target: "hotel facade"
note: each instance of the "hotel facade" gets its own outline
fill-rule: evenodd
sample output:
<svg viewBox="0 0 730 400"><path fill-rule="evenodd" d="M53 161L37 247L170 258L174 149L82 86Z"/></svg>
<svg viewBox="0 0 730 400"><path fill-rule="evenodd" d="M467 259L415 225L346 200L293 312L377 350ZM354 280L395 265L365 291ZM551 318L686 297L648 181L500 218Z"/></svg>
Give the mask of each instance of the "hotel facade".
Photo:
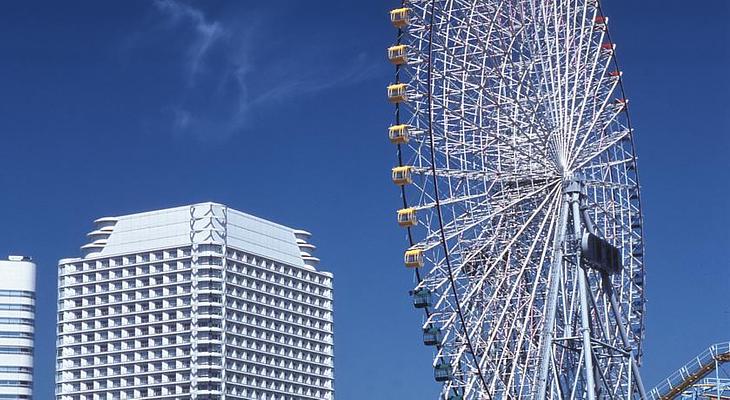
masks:
<svg viewBox="0 0 730 400"><path fill-rule="evenodd" d="M295 400L334 399L333 380L333 319L332 274L318 270L309 232L293 229L237 211L216 203L201 203L192 205L136 214L98 219L80 257L60 260L56 392L56 400L127 399L239 399Z"/></svg>
<svg viewBox="0 0 730 400"><path fill-rule="evenodd" d="M0 260L0 399L32 399L35 306L35 284L36 266L29 257L19 256L9 256L7 260Z"/></svg>

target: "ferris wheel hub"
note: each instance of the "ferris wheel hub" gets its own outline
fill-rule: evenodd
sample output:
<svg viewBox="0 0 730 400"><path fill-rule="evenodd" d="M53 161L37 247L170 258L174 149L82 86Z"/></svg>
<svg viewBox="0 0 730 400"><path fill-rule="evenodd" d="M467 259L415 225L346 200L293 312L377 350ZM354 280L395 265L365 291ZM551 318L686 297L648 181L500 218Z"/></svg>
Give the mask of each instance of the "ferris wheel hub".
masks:
<svg viewBox="0 0 730 400"><path fill-rule="evenodd" d="M565 179L564 182L564 193L569 194L577 193L581 193L583 185L581 181L578 180L571 176L569 179Z"/></svg>

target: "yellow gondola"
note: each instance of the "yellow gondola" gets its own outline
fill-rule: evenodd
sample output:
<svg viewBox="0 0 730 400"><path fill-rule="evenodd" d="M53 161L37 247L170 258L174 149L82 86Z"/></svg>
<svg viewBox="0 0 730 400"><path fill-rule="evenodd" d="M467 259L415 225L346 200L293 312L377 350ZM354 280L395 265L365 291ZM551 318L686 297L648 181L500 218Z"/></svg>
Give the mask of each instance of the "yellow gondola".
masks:
<svg viewBox="0 0 730 400"><path fill-rule="evenodd" d="M399 103L407 101L406 89L407 91L407 85L402 83L397 84L392 84L387 87L387 91L388 99L391 103Z"/></svg>
<svg viewBox="0 0 730 400"><path fill-rule="evenodd" d="M417 221L416 210L413 208L402 209L397 211L397 221L400 226L405 227L411 227L416 225Z"/></svg>
<svg viewBox="0 0 730 400"><path fill-rule="evenodd" d="M402 28L408 25L410 21L409 8L398 8L390 11L390 16L391 22L395 28Z"/></svg>
<svg viewBox="0 0 730 400"><path fill-rule="evenodd" d="M407 56L408 45L396 45L388 48L388 58L392 64L396 65L400 65L408 63Z"/></svg>
<svg viewBox="0 0 730 400"><path fill-rule="evenodd" d="M405 252L404 257L404 262L406 267L413 268L418 268L423 267L424 263L423 252L421 249L410 249Z"/></svg>
<svg viewBox="0 0 730 400"><path fill-rule="evenodd" d="M396 144L406 144L409 140L409 127L403 123L398 125L394 125L389 127L389 131L388 133L391 143Z"/></svg>
<svg viewBox="0 0 730 400"><path fill-rule="evenodd" d="M392 169L392 179L395 184L401 186L412 183L412 174L413 166L402 166L400 167L396 167Z"/></svg>

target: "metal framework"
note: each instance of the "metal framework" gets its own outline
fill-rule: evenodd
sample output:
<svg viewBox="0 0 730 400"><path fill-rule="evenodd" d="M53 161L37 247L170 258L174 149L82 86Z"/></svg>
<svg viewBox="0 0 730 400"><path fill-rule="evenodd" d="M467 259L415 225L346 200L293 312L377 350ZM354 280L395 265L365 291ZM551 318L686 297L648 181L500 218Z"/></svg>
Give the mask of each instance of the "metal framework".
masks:
<svg viewBox="0 0 730 400"><path fill-rule="evenodd" d="M433 346L435 379L443 384L441 399L621 399L646 397L639 373L644 327L644 279L642 227L639 186L632 131L608 23L596 0L411 0L391 12L391 21L398 31L397 42L387 50L390 61L396 65L395 82L388 87L388 99L395 104L395 119L388 136L398 148L398 166L393 171L393 181L401 187L403 207L398 213L398 223L407 228L409 244L404 264L415 269L414 306L424 310L424 343ZM593 247L582 245L591 232Z"/></svg>
<svg viewBox="0 0 730 400"><path fill-rule="evenodd" d="M671 375L662 381L653 389L649 393L649 399L654 400L669 400L677 398L688 399L730 399L730 380L725 372L721 375L721 365L730 361L730 342L720 343L711 346L696 357L692 359ZM710 375L714 370L714 376Z"/></svg>
<svg viewBox="0 0 730 400"><path fill-rule="evenodd" d="M676 398L684 400L726 400L730 399L730 379L724 378L710 377L699 381L687 388Z"/></svg>

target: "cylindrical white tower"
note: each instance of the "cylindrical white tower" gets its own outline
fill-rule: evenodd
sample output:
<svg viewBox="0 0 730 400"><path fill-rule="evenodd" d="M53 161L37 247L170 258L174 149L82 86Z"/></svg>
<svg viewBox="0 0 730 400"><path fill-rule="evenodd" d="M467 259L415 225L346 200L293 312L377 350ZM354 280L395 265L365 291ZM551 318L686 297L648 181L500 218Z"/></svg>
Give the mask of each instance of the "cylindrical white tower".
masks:
<svg viewBox="0 0 730 400"><path fill-rule="evenodd" d="M31 399L32 394L35 302L35 281L36 267L29 257L19 256L9 256L7 260L0 260L0 379L4 384L0 386L0 398Z"/></svg>

